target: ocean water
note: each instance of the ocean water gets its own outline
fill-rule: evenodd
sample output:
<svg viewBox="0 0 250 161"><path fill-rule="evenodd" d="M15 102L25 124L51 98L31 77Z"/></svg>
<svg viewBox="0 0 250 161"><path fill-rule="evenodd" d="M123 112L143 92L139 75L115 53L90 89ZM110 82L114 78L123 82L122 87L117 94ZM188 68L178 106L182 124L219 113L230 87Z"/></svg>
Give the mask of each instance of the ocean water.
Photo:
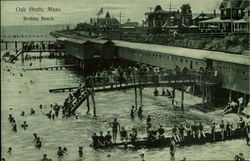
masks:
<svg viewBox="0 0 250 161"><path fill-rule="evenodd" d="M126 149L120 148L114 148L95 150L88 146L92 143L91 136L93 132L106 131L111 129L109 123L112 122L114 117L117 117L120 124L128 129L135 127L139 128L139 137L145 137L146 115L151 114L153 123L157 128L160 123L166 127L167 135L170 135L172 124L168 122L170 114L178 115L178 112L169 111L171 99L161 97L157 98L152 96L153 88L143 90L144 117L140 119L135 116L135 120L131 120L129 114L130 108L134 101L134 95L133 90L111 92L105 93L96 93L95 97L97 109L97 119L92 118L92 108L90 116L86 114L86 103L82 104L77 111L77 115L79 115L79 119L71 118L67 119L60 117L50 121L44 114L50 110L50 104L58 103L61 104L67 96L68 92L62 93L49 93L48 89L55 88L76 86L84 82L84 78L77 72L73 70L33 71L23 71L23 68L29 68L30 61L22 64L19 59L15 64L1 63L2 85L1 91L2 93L1 121L2 131L2 155L9 161L39 161L44 153L48 154L48 158L52 158L53 160L72 161L82 160L78 156L78 147L83 146L83 160L100 161L104 160L125 161L137 161L141 160L139 154L144 153L146 161L157 161L170 160L169 148L165 148L143 149L135 150L131 148ZM242 152L246 158L250 158L249 149L244 139L229 141L184 147L177 147L175 160L179 160L185 157L189 160L232 160L235 154ZM64 59L44 59L32 61L32 67L40 67L64 64ZM67 147L69 153L64 158L58 159L56 154L58 146ZM8 121L8 114L13 115L17 123L17 134L11 131L11 125ZM37 133L42 141L42 149L36 149L33 140L33 133ZM190 104L201 101L199 99L189 95L185 95L186 103ZM27 130L23 130L20 126L23 121L26 121L29 126ZM36 112L35 116L28 115L32 107ZM8 147L12 147L13 150L11 155L7 154ZM39 109L39 104L43 104L47 108ZM20 116L21 111L25 111L25 117ZM178 98L181 92L177 92L176 97ZM6 72L6 67L12 71ZM214 114L208 114L208 118ZM24 76L19 76L21 72ZM30 79L34 82L30 84ZM195 115L199 115L198 111Z"/></svg>
<svg viewBox="0 0 250 161"><path fill-rule="evenodd" d="M54 41L56 40L52 35L51 37L50 32L66 29L67 28L63 25L29 25L25 26L1 26L1 40L6 41ZM8 50L11 50L15 49L15 45L14 43L10 43L9 45L8 43ZM6 49L6 45L5 43L1 43L1 49L4 50ZM21 48L22 43L18 43L18 49Z"/></svg>
<svg viewBox="0 0 250 161"><path fill-rule="evenodd" d="M160 123L167 129L167 135L171 135L171 128L173 125L171 121L171 116L179 116L180 112L171 110L171 100L165 97L152 97L153 88L147 88L143 89L143 119L136 117L131 121L129 112L131 107L134 103L134 91L132 90L101 93L96 93L95 98L96 104L97 118L92 118L92 107L90 116L86 114L86 103L82 104L76 112L80 119L70 118L66 119L60 116L54 120L48 119L45 115L50 109L50 104L62 104L69 93L49 93L49 89L56 88L77 86L84 81L83 75L73 70L33 71L22 71L26 68L30 68L30 60L22 64L19 59L15 64L1 62L1 113L2 155L8 161L39 161L45 153L54 160L69 161L87 160L94 161L141 161L139 154L144 153L146 161L161 161L170 160L169 148L140 149L136 150L131 148L125 149L121 148L112 148L95 150L88 146L92 143L91 137L94 132L104 131L111 130L110 124L116 116L121 125L128 129L135 127L139 129L138 137L145 137L146 133L146 116L151 114L153 126L158 127ZM246 159L250 159L249 148L244 139L235 140L215 143L208 143L204 145L197 145L185 147L177 147L176 152L175 159L179 160L185 157L189 160L232 160L237 153L243 153ZM25 41L46 40L50 40L49 32L58 29L53 27L44 28L32 26L32 30L25 27L2 28L6 40L21 40ZM185 95L185 112L189 115L181 121L203 118L204 122L214 119L218 120L222 118L218 113L214 112L203 114L202 112L188 109L188 105L199 103L202 99L186 94ZM64 63L64 59L43 59L32 61L32 67L38 67L59 65ZM67 147L68 153L64 158L58 159L56 154L58 146ZM8 121L8 114L13 115L17 123L17 134L11 131L12 126ZM33 133L37 133L42 142L42 149L36 149L33 140ZM13 37L13 35L48 35L41 37ZM83 145L83 159L78 158L78 147ZM20 126L24 120L29 126L25 132ZM32 107L36 112L35 116L28 115ZM177 103L180 104L180 92L176 92ZM12 154L7 154L8 146L13 148ZM25 111L25 117L20 116L21 111ZM39 107L40 103L46 107L41 110ZM228 119L234 118L231 114ZM6 72L7 68L12 71ZM19 76L21 72L24 76ZM205 125L205 129L210 128ZM34 83L30 83L31 79ZM6 51L1 51L1 54Z"/></svg>

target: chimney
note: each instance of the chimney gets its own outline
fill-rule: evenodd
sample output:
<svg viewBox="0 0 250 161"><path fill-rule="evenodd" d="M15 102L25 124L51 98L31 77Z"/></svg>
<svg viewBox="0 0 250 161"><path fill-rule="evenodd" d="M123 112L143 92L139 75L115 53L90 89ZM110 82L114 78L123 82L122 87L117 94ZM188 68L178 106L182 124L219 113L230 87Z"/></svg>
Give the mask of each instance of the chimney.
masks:
<svg viewBox="0 0 250 161"><path fill-rule="evenodd" d="M214 9L214 19L216 16L216 9Z"/></svg>

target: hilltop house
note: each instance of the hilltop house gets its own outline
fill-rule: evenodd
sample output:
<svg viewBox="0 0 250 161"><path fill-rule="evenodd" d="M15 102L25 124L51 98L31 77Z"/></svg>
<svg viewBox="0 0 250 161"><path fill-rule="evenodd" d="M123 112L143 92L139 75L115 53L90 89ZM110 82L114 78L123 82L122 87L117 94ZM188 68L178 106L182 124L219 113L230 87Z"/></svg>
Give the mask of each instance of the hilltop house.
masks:
<svg viewBox="0 0 250 161"><path fill-rule="evenodd" d="M213 19L206 20L199 22L199 29L203 32L217 32L221 33L230 32L235 32L248 30L247 25L249 26L249 21L248 23L245 17L244 19L245 14L249 14L248 13L247 9L249 5L249 0L223 0L220 5L219 10L220 8L220 17L217 17Z"/></svg>

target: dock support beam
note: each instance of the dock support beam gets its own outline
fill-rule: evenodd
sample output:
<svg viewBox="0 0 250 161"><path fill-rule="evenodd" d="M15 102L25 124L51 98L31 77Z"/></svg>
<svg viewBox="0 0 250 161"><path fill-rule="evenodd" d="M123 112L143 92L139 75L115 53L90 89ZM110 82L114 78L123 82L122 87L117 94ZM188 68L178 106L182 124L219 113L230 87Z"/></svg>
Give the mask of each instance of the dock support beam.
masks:
<svg viewBox="0 0 250 161"><path fill-rule="evenodd" d="M21 62L24 63L24 53L22 51L21 56Z"/></svg>
<svg viewBox="0 0 250 161"><path fill-rule="evenodd" d="M184 113L184 89L182 84L181 97L181 109Z"/></svg>
<svg viewBox="0 0 250 161"><path fill-rule="evenodd" d="M17 42L15 40L15 48L16 54L18 52L17 49Z"/></svg>
<svg viewBox="0 0 250 161"><path fill-rule="evenodd" d="M202 85L201 87L202 89L202 106L204 109L205 105L205 86Z"/></svg>
<svg viewBox="0 0 250 161"><path fill-rule="evenodd" d="M172 110L174 110L174 106L176 105L174 105L175 93L175 86L173 86L172 97Z"/></svg>
<svg viewBox="0 0 250 161"><path fill-rule="evenodd" d="M134 88L135 92L135 107L137 110L137 91L136 87Z"/></svg>
<svg viewBox="0 0 250 161"><path fill-rule="evenodd" d="M96 116L96 108L95 104L94 93L92 91L91 95L93 106L93 112L95 118Z"/></svg>
<svg viewBox="0 0 250 161"><path fill-rule="evenodd" d="M89 95L87 98L87 114L89 114L90 110L89 99Z"/></svg>
<svg viewBox="0 0 250 161"><path fill-rule="evenodd" d="M142 87L140 87L140 107L142 107ZM137 108L136 107L136 109L137 109Z"/></svg>

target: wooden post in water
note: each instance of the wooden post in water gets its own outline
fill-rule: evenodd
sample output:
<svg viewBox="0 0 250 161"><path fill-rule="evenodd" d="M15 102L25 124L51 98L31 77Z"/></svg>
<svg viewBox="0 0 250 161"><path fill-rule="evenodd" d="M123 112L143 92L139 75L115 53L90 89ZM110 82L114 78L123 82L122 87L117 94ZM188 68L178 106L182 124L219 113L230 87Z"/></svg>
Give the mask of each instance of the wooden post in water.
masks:
<svg viewBox="0 0 250 161"><path fill-rule="evenodd" d="M96 108L94 96L95 92L94 94L94 81L91 77L91 81L90 79L92 88L91 91L92 89L91 94L93 106L93 113L95 118L96 116Z"/></svg>
<svg viewBox="0 0 250 161"><path fill-rule="evenodd" d="M142 107L142 87L140 87L140 107ZM137 110L137 107L136 108Z"/></svg>
<svg viewBox="0 0 250 161"><path fill-rule="evenodd" d="M87 98L87 113L88 115L90 110L89 99L89 95Z"/></svg>
<svg viewBox="0 0 250 161"><path fill-rule="evenodd" d="M176 105L174 105L175 93L175 85L173 86L172 97L172 110L174 110L174 106Z"/></svg>
<svg viewBox="0 0 250 161"><path fill-rule="evenodd" d="M181 109L184 113L184 89L182 84L181 97Z"/></svg>
<svg viewBox="0 0 250 161"><path fill-rule="evenodd" d="M205 88L202 84L201 88L202 86L202 106L204 109L205 105Z"/></svg>
<svg viewBox="0 0 250 161"><path fill-rule="evenodd" d="M15 48L16 54L18 52L17 49L17 42L15 40Z"/></svg>
<svg viewBox="0 0 250 161"><path fill-rule="evenodd" d="M93 105L93 112L95 118L96 116L96 108L95 103L94 94L95 93L91 92L91 96Z"/></svg>
<svg viewBox="0 0 250 161"><path fill-rule="evenodd" d="M21 62L24 63L24 53L22 51L21 56Z"/></svg>
<svg viewBox="0 0 250 161"><path fill-rule="evenodd" d="M6 41L6 51L8 48L8 43Z"/></svg>
<svg viewBox="0 0 250 161"><path fill-rule="evenodd" d="M137 110L137 90L135 86L134 90L135 88L135 107Z"/></svg>

